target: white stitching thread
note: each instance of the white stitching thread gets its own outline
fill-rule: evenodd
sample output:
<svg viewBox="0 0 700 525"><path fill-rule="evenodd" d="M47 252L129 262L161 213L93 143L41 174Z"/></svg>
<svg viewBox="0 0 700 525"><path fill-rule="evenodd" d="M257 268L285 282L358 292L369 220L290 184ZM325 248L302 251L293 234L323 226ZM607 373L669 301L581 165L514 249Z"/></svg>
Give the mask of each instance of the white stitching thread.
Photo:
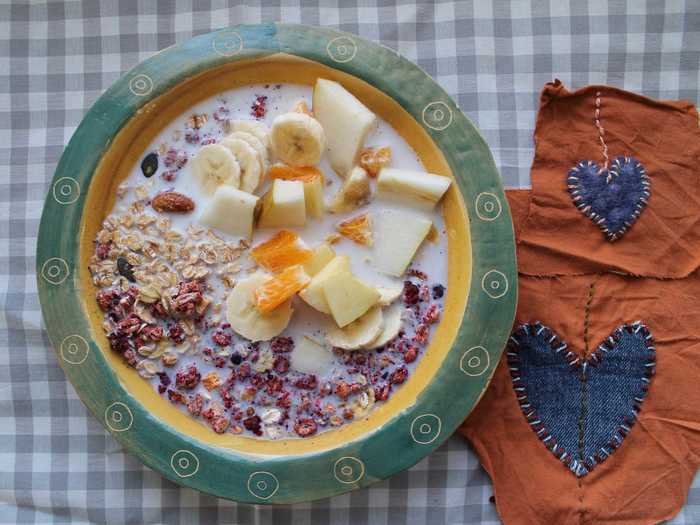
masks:
<svg viewBox="0 0 700 525"><path fill-rule="evenodd" d="M606 143L604 138L605 132L600 120L601 108L601 91L596 92L595 107L595 116L594 121L599 133L599 139L602 146L602 152L604 159L604 163L603 170L608 170L609 160L608 151L608 147ZM611 176L609 172L606 179L609 184Z"/></svg>

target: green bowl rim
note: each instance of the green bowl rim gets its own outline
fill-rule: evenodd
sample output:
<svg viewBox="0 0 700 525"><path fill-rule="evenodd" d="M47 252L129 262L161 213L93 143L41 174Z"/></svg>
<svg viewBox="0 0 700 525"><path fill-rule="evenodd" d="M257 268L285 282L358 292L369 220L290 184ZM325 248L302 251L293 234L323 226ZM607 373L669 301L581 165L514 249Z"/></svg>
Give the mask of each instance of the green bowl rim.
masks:
<svg viewBox="0 0 700 525"><path fill-rule="evenodd" d="M447 93L421 69L391 49L347 33L319 27L268 23L236 26L200 36L164 50L127 72L97 100L76 130L58 164L44 206L39 233L36 259L38 289L46 328L62 367L84 403L126 449L173 482L224 498L251 503L292 503L332 496L382 480L415 464L448 438L476 404L491 379L513 324L517 294L517 279L513 230L509 208L495 163L484 139ZM419 395L415 404L392 417L385 425L363 437L336 448L317 453L279 457L261 457L206 445L174 430L147 412L123 387L90 334L90 326L80 298L78 233L85 199L93 173L114 136L141 107L188 77L230 61L267 56L279 52L300 56L340 70L364 80L392 97L421 124L444 154L454 174L468 212L473 255L472 272L468 303L456 339L430 384Z"/></svg>

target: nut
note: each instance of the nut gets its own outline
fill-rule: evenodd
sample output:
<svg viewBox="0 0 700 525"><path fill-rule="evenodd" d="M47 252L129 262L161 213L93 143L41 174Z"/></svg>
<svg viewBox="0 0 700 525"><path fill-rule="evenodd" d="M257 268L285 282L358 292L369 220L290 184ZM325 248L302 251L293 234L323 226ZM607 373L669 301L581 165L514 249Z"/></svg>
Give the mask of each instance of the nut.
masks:
<svg viewBox="0 0 700 525"><path fill-rule="evenodd" d="M195 205L193 200L185 195L174 191L168 191L157 194L153 199L151 203L153 209L159 212L187 213L192 211L194 209Z"/></svg>

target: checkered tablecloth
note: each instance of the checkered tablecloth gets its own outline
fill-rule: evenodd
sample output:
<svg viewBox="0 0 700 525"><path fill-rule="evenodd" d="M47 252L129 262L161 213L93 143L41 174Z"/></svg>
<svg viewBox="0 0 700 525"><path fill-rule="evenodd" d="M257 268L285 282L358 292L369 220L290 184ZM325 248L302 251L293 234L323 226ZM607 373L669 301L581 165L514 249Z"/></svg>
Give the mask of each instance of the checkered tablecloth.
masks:
<svg viewBox="0 0 700 525"><path fill-rule="evenodd" d="M654 97L698 101L700 74L700 2L551 0L530 4L506 1L393 3L389 1L372 2L272 3L228 6L221 1L125 1L0 2L0 334L0 522L147 523L420 523L499 524L491 498L490 482L465 442L456 436L415 467L373 487L315 503L271 508L236 504L181 488L152 472L120 447L85 409L59 367L42 325L34 274L34 252L41 211L48 185L65 144L92 103L125 71L162 48L229 25L273 21L324 25L355 33L398 50L433 76L455 99L486 136L507 187L527 186L533 149L532 135L539 90L555 76L571 87L603 82ZM700 478L674 523L700 524Z"/></svg>

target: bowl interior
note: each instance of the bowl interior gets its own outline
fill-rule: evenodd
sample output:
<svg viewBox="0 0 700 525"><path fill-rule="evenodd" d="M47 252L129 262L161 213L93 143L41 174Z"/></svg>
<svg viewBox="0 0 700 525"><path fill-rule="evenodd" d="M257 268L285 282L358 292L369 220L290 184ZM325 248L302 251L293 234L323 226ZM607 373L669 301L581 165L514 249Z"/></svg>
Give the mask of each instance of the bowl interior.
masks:
<svg viewBox="0 0 700 525"><path fill-rule="evenodd" d="M218 93L248 84L263 83L288 83L312 85L319 76L339 81L366 105L395 129L414 150L428 171L453 177L452 171L441 152L421 125L393 99L359 78L317 62L280 53L252 60L239 60L206 70L181 82L140 109L114 138L95 171L86 199L80 230L80 245L79 284L83 309L88 313L92 339L96 341L122 385L148 412L179 432L206 444L255 455L280 456L328 450L360 438L381 427L395 415L414 404L418 396L431 381L452 346L462 322L470 288L472 251L468 215L457 185L453 184L445 197L443 208L448 240L448 279L445 309L430 345L410 379L385 403L379 406L366 418L308 439L288 439L276 441L266 441L228 434L219 435L182 412L161 396L116 354L112 352L101 328L102 314L94 299L96 291L88 269L88 261L94 250L93 242L103 220L114 205L116 188L131 172L143 156L147 147L163 128L193 105Z"/></svg>

